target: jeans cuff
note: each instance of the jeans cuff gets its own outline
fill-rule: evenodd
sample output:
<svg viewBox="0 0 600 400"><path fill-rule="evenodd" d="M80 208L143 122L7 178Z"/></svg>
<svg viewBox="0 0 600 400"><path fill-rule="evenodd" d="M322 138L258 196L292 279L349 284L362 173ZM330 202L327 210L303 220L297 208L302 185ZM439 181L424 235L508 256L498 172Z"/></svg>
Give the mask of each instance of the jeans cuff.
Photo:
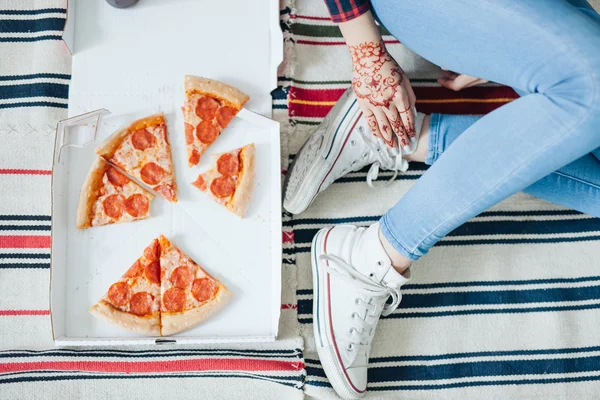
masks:
<svg viewBox="0 0 600 400"><path fill-rule="evenodd" d="M429 129L428 150L425 160L425 164L432 165L437 160L441 153L438 150L438 145L440 134L440 114L435 113L430 115Z"/></svg>
<svg viewBox="0 0 600 400"><path fill-rule="evenodd" d="M380 230L382 234L386 239L394 248L397 251L403 256L413 261L417 260L421 257L414 254L407 250L405 246L404 246L399 242L391 231L388 224L387 220L388 216L386 212L380 220Z"/></svg>

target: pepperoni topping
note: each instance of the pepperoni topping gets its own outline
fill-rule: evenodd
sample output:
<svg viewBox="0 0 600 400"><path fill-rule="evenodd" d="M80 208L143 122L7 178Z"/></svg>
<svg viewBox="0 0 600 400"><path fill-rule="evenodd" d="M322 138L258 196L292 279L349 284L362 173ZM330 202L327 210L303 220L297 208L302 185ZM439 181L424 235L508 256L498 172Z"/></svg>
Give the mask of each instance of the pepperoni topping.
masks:
<svg viewBox="0 0 600 400"><path fill-rule="evenodd" d="M131 297L130 289L128 284L124 282L117 282L112 285L109 289L107 295L109 300L113 305L118 306L125 306L129 301Z"/></svg>
<svg viewBox="0 0 600 400"><path fill-rule="evenodd" d="M191 291L194 298L199 302L203 302L212 298L215 294L216 288L213 280L208 278L200 278L202 279L197 279L193 282Z"/></svg>
<svg viewBox="0 0 600 400"><path fill-rule="evenodd" d="M202 143L207 144L211 144L217 138L219 134L219 130L215 124L211 121L206 121L206 120L199 123L196 129L196 136Z"/></svg>
<svg viewBox="0 0 600 400"><path fill-rule="evenodd" d="M124 275L124 277L129 278L133 278L137 276L141 273L141 264L138 259L128 270Z"/></svg>
<svg viewBox="0 0 600 400"><path fill-rule="evenodd" d="M146 292L140 292L135 294L131 297L130 304L130 309L131 313L141 316L151 313L153 301L153 296Z"/></svg>
<svg viewBox="0 0 600 400"><path fill-rule="evenodd" d="M174 203L177 199L176 194L172 186L168 185L161 185L153 188L156 192L160 194L168 200Z"/></svg>
<svg viewBox="0 0 600 400"><path fill-rule="evenodd" d="M217 171L223 175L230 176L236 175L239 171L239 161L237 155L232 154L228 153L220 156L217 162Z"/></svg>
<svg viewBox="0 0 600 400"><path fill-rule="evenodd" d="M146 183L150 185L155 185L159 183L163 178L166 173L164 169L155 163L150 162L143 166L140 172L142 180Z"/></svg>
<svg viewBox="0 0 600 400"><path fill-rule="evenodd" d="M207 190L206 189L206 183L202 175L199 175L196 181L192 183L195 186L199 189L203 191Z"/></svg>
<svg viewBox="0 0 600 400"><path fill-rule="evenodd" d="M186 266L180 266L173 271L171 275L170 280L174 287L181 289L187 289L194 279L194 275L191 268Z"/></svg>
<svg viewBox="0 0 600 400"><path fill-rule="evenodd" d="M130 179L125 176L119 172L119 171L112 167L109 167L106 172L107 177L109 182L113 185L116 186L121 187L130 182Z"/></svg>
<svg viewBox="0 0 600 400"><path fill-rule="evenodd" d="M158 284L160 283L160 265L158 261L154 261L149 264L146 267L144 271L146 277L150 282Z"/></svg>
<svg viewBox="0 0 600 400"><path fill-rule="evenodd" d="M200 160L200 153L195 149L194 149L189 157L189 163L193 165L197 165Z"/></svg>
<svg viewBox="0 0 600 400"><path fill-rule="evenodd" d="M125 207L125 197L119 194L114 194L107 197L103 202L103 207L105 212L108 216L112 218L117 219L121 217L124 211Z"/></svg>
<svg viewBox="0 0 600 400"><path fill-rule="evenodd" d="M144 249L144 256L149 260L154 261L159 259L160 257L160 248L159 243L157 239L154 239L153 242Z"/></svg>
<svg viewBox="0 0 600 400"><path fill-rule="evenodd" d="M132 143L134 148L142 151L155 146L156 140L155 136L145 129L141 129L132 134Z"/></svg>
<svg viewBox="0 0 600 400"><path fill-rule="evenodd" d="M140 217L144 215L148 212L149 208L149 202L147 198L143 195L138 193L139 194L134 194L128 197L125 203L125 208L127 213L136 218Z"/></svg>
<svg viewBox="0 0 600 400"><path fill-rule="evenodd" d="M178 312L183 310L187 302L186 293L184 290L174 287L172 287L165 292L163 296L163 305L167 311Z"/></svg>
<svg viewBox="0 0 600 400"><path fill-rule="evenodd" d="M185 123L184 126L185 126L185 130L186 144L192 144L194 140L194 133L195 127L192 125L188 123Z"/></svg>
<svg viewBox="0 0 600 400"><path fill-rule="evenodd" d="M210 187L211 191L216 197L221 198L225 198L231 196L235 191L235 184L232 178L228 176L222 176L217 178L212 181Z"/></svg>
<svg viewBox="0 0 600 400"><path fill-rule="evenodd" d="M214 118L218 108L219 108L219 103L212 98L204 96L199 99L196 105L196 110L195 108L196 115L204 120L211 120Z"/></svg>
<svg viewBox="0 0 600 400"><path fill-rule="evenodd" d="M223 128L225 128L231 121L235 116L237 114L238 110L232 107L226 106L220 107L217 113L217 121L219 125Z"/></svg>

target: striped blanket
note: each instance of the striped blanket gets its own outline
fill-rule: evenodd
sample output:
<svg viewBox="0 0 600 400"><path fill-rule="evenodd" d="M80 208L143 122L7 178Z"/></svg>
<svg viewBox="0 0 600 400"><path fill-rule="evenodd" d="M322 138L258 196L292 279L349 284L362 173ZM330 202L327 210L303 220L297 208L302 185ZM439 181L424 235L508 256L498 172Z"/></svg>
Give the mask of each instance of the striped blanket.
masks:
<svg viewBox="0 0 600 400"><path fill-rule="evenodd" d="M297 336L295 302L284 297L279 342L260 345L231 345L208 348L186 346L70 349L56 349L52 343L48 296L50 259L50 193L52 152L57 121L66 118L70 74L70 56L61 40L66 14L66 0L0 0L0 330L0 399L66 399L84 398L97 399L163 399L175 396L182 399L215 398L295 399L303 397L302 388L305 376L301 339ZM295 294L295 275L284 274L285 292ZM280 113L287 121L287 112L282 109Z"/></svg>
<svg viewBox="0 0 600 400"><path fill-rule="evenodd" d="M380 321L370 360L368 397L431 399L438 398L597 398L600 393L600 220L519 193L497 205L452 232L413 267L413 281L404 287L401 308ZM282 83L289 94L289 124L286 139L289 161L350 83L350 59L339 31L329 20L322 0L292 0L282 12L286 34L286 54L290 55L282 71ZM400 175L389 188L371 190L364 182L368 169L346 175L326 190L306 212L297 216L287 215L284 234L286 263L298 271L297 308L299 328L304 338L307 376L304 392L316 398L335 398L315 352L312 329L312 287L309 256L311 239L318 229L333 224L370 225L400 198L426 170L426 165L413 163L407 173ZM492 84L455 93L440 87L434 80L439 69L409 51L383 30L384 39L393 54L410 76L418 100L416 106L419 111L458 114L484 114L516 98L512 89ZM382 173L380 179L390 178L392 173Z"/></svg>

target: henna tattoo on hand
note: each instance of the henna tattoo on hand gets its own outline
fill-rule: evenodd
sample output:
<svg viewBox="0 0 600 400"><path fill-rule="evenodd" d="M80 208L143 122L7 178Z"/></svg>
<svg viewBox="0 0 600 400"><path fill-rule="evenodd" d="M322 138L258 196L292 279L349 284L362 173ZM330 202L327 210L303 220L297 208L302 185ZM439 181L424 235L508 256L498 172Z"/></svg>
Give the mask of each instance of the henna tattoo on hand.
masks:
<svg viewBox="0 0 600 400"><path fill-rule="evenodd" d="M384 42L365 42L355 46L349 46L352 59L354 76L352 80L353 87L358 98L369 101L374 106L381 106L389 109L391 103L398 92L402 89L401 85L404 77L404 72L386 50Z"/></svg>
<svg viewBox="0 0 600 400"><path fill-rule="evenodd" d="M374 115L372 114L366 116L368 124L373 134L375 135L378 129L378 126L377 121Z"/></svg>

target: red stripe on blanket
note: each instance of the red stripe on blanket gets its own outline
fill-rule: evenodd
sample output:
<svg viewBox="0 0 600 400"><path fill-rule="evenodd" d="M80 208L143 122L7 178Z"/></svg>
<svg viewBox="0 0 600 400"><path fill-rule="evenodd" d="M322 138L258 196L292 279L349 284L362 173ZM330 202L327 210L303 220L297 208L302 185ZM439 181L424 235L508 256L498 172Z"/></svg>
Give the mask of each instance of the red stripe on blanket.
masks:
<svg viewBox="0 0 600 400"><path fill-rule="evenodd" d="M0 310L0 316L41 316L50 315L50 310Z"/></svg>
<svg viewBox="0 0 600 400"><path fill-rule="evenodd" d="M78 361L49 361L8 363L0 364L0 373L43 370L80 371L122 373L153 373L195 371L230 371L234 370L243 371L298 371L304 368L304 362L291 362L272 360L240 359L188 359L168 361L124 362Z"/></svg>
<svg viewBox="0 0 600 400"><path fill-rule="evenodd" d="M294 243L294 232L287 232L283 231L282 234L282 242L285 243Z"/></svg>
<svg viewBox="0 0 600 400"><path fill-rule="evenodd" d="M51 175L51 170L39 170L17 169L0 169L0 175Z"/></svg>
<svg viewBox="0 0 600 400"><path fill-rule="evenodd" d="M282 304L281 308L283 309L281 310L296 310L298 306L296 305L298 304Z"/></svg>
<svg viewBox="0 0 600 400"><path fill-rule="evenodd" d="M0 236L0 248L50 248L51 240L50 236L36 236L18 235L13 236Z"/></svg>
<svg viewBox="0 0 600 400"><path fill-rule="evenodd" d="M416 106L419 111L426 113L467 114L486 114L519 97L511 88L503 86L483 87L475 87L456 92L447 89L440 86L428 87L413 86L417 100ZM290 90L290 97L289 112L292 117L311 117L324 118L334 104L317 104L322 103L331 103L337 101L344 92L344 89L306 89L292 86Z"/></svg>
<svg viewBox="0 0 600 400"><path fill-rule="evenodd" d="M329 42L325 41L317 41L303 40L301 39L296 41L297 44L311 45L315 45L317 46L321 45L326 46L331 46L346 45L346 42L342 41ZM401 43L397 40L384 40L385 44L398 44Z"/></svg>

